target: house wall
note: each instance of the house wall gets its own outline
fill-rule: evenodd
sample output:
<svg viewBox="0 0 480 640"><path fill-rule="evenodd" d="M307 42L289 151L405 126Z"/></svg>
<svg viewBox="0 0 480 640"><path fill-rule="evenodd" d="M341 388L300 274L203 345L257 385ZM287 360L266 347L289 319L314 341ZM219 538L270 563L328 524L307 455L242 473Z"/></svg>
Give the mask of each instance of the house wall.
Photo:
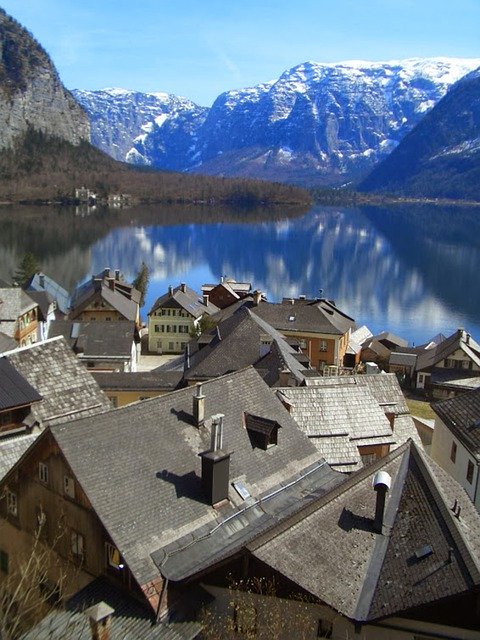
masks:
<svg viewBox="0 0 480 640"><path fill-rule="evenodd" d="M324 364L342 366L348 343L348 332L341 336L333 336L330 334L317 334L303 332L281 331L282 335L294 338L301 342L304 341L305 346L302 346L302 352L307 355L314 368L320 371Z"/></svg>
<svg viewBox="0 0 480 640"><path fill-rule="evenodd" d="M148 316L148 345L149 351L161 353L174 353L181 354L190 339L190 333L193 329L195 324L195 318L184 309L177 307L164 307L155 311Z"/></svg>
<svg viewBox="0 0 480 640"><path fill-rule="evenodd" d="M446 358L435 365L436 367L443 368L459 368L464 370L479 371L480 369L470 358L462 349L458 349L453 352Z"/></svg>
<svg viewBox="0 0 480 640"><path fill-rule="evenodd" d="M84 309L79 315L74 317L76 322L82 322L97 321L101 322L106 321L119 321L126 320L126 318L111 306L102 303L102 307L95 308L93 307Z"/></svg>
<svg viewBox="0 0 480 640"><path fill-rule="evenodd" d="M38 328L38 306L37 308L32 309L18 318L16 331L14 337L20 346L26 346L36 342L39 329Z"/></svg>
<svg viewBox="0 0 480 640"><path fill-rule="evenodd" d="M138 390L130 391L116 390L102 389L108 397L114 407L119 407L141 400L158 396L167 393L167 391Z"/></svg>
<svg viewBox="0 0 480 640"><path fill-rule="evenodd" d="M255 637L261 640L270 640L274 638L280 640L311 640L323 637L335 640L433 640L433 638L445 638L463 640L478 640L478 631L474 631L427 622L397 618L388 618L377 624L363 624L357 626L350 620L324 604L312 602L307 599L293 600L276 597L272 595L238 591L210 585L202 585L215 598L202 620L207 628L206 637Z"/></svg>
<svg viewBox="0 0 480 640"><path fill-rule="evenodd" d="M17 495L17 516L8 513L6 497L0 501L0 549L9 554L9 564L24 555L32 545L38 528L40 509L45 517L45 524L41 529L39 537L43 544L53 549L62 562L64 567L68 566L68 587L71 592L82 588L98 575L108 572L105 551L105 543L110 541L81 488L73 478L73 474L60 454L53 439L47 435L35 447L33 453L25 458L23 464L0 485L0 495L5 496L7 489ZM83 555L76 557L72 551L72 534L80 534L83 538ZM45 569L49 579L55 582L58 578L58 567L49 564ZM39 461L48 467L48 482L43 482L39 475ZM65 475L72 481L68 485L74 487L74 498L65 494L64 483Z"/></svg>
<svg viewBox="0 0 480 640"><path fill-rule="evenodd" d="M474 456L470 454L468 450L459 439L455 437L441 419L436 417L431 449L431 456L443 468L463 487L476 507L480 512L480 487L479 468ZM473 476L471 484L467 479L467 470L469 460L473 465ZM451 460L452 443L456 444L456 451L455 462Z"/></svg>

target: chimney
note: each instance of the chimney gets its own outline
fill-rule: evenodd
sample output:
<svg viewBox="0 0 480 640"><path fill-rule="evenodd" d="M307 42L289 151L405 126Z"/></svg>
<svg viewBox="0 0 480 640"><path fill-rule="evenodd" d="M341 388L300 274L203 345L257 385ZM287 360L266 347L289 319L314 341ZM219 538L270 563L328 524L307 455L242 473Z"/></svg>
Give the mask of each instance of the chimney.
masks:
<svg viewBox="0 0 480 640"><path fill-rule="evenodd" d="M205 416L205 396L202 392L202 384L198 384L196 393L193 397L193 416L195 424L198 427L204 424Z"/></svg>
<svg viewBox="0 0 480 640"><path fill-rule="evenodd" d="M173 295L173 289L172 285L169 285L168 289L168 293L170 297L171 296Z"/></svg>
<svg viewBox="0 0 480 640"><path fill-rule="evenodd" d="M213 506L217 505L228 498L230 453L223 451L223 414L212 415L211 445L210 450L199 454L202 459L202 486L208 503Z"/></svg>
<svg viewBox="0 0 480 640"><path fill-rule="evenodd" d="M45 275L42 273L40 273L39 276L39 285L43 288L45 288Z"/></svg>
<svg viewBox="0 0 480 640"><path fill-rule="evenodd" d="M262 292L259 290L255 290L252 295L253 295L253 302L255 306L258 306L262 299Z"/></svg>
<svg viewBox="0 0 480 640"><path fill-rule="evenodd" d="M290 376L290 370L286 367L285 367L280 370L279 375L279 386L282 387L287 387L289 386Z"/></svg>
<svg viewBox="0 0 480 640"><path fill-rule="evenodd" d="M185 283L181 283L180 288L181 286L181 291L184 292L186 292L186 285Z"/></svg>
<svg viewBox="0 0 480 640"><path fill-rule="evenodd" d="M373 487L376 493L376 504L374 528L375 532L382 534L386 497L388 491L391 485L391 478L389 474L383 471L378 471L373 478Z"/></svg>
<svg viewBox="0 0 480 640"><path fill-rule="evenodd" d="M115 279L113 278L108 278L108 280L109 288L113 291L115 291Z"/></svg>
<svg viewBox="0 0 480 640"><path fill-rule="evenodd" d="M89 620L92 640L110 640L110 631L112 615L115 610L103 601L102 601L97 604L85 610L85 614Z"/></svg>
<svg viewBox="0 0 480 640"><path fill-rule="evenodd" d="M110 268L108 267L104 269L104 277L108 278L110 273Z"/></svg>
<svg viewBox="0 0 480 640"><path fill-rule="evenodd" d="M116 280L120 280L120 270L116 269L115 272L115 278Z"/></svg>
<svg viewBox="0 0 480 640"><path fill-rule="evenodd" d="M468 332L466 335L466 344L469 345L470 343L470 338L471 336Z"/></svg>
<svg viewBox="0 0 480 640"><path fill-rule="evenodd" d="M209 300L209 296L208 294L204 294L203 297L203 304L206 306L208 306Z"/></svg>
<svg viewBox="0 0 480 640"><path fill-rule="evenodd" d="M388 412L387 411L386 416L389 421L392 432L394 431L395 417L395 413L393 412Z"/></svg>

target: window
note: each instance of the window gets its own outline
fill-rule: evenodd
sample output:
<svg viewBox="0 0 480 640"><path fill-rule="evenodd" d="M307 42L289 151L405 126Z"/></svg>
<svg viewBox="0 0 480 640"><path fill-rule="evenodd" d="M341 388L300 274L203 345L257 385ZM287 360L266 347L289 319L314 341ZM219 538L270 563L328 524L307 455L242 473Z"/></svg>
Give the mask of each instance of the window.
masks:
<svg viewBox="0 0 480 640"><path fill-rule="evenodd" d="M173 342L169 342L169 349L171 352L174 348L174 344Z"/></svg>
<svg viewBox="0 0 480 640"><path fill-rule="evenodd" d="M112 406L112 407L117 408L118 406L118 398L115 396L108 396L108 398Z"/></svg>
<svg viewBox="0 0 480 640"><path fill-rule="evenodd" d="M451 461L454 463L456 462L457 449L457 445L454 440L452 443L451 449L450 456Z"/></svg>
<svg viewBox="0 0 480 640"><path fill-rule="evenodd" d="M0 570L4 573L8 573L9 557L8 553L2 550L0 550Z"/></svg>
<svg viewBox="0 0 480 640"><path fill-rule="evenodd" d="M317 632L317 638L331 638L333 629L333 625L332 622L324 619L319 619L318 623Z"/></svg>
<svg viewBox="0 0 480 640"><path fill-rule="evenodd" d="M160 333L160 325L154 325L154 332L158 333L159 331Z"/></svg>
<svg viewBox="0 0 480 640"><path fill-rule="evenodd" d="M108 316L104 319L107 321L111 321L111 317L109 316Z"/></svg>
<svg viewBox="0 0 480 640"><path fill-rule="evenodd" d="M12 515L16 517L18 516L18 509L17 494L9 490L7 490L7 513Z"/></svg>
<svg viewBox="0 0 480 640"><path fill-rule="evenodd" d="M257 610L253 604L247 601L243 601L234 603L234 628L235 632L247 636L255 636L257 632L257 621L258 615Z"/></svg>
<svg viewBox="0 0 480 640"><path fill-rule="evenodd" d="M105 542L105 562L107 567L111 567L115 569L123 569L124 567L120 553L116 547L109 542Z"/></svg>
<svg viewBox="0 0 480 640"><path fill-rule="evenodd" d="M466 479L469 484L472 484L473 480L474 469L474 465L470 460L468 461L467 470Z"/></svg>
<svg viewBox="0 0 480 640"><path fill-rule="evenodd" d="M49 478L49 470L48 466L44 463L43 462L39 462L38 475L40 481L44 484L48 484Z"/></svg>
<svg viewBox="0 0 480 640"><path fill-rule="evenodd" d="M75 496L75 487L73 478L70 477L65 475L64 478L64 494L70 498L74 498Z"/></svg>
<svg viewBox="0 0 480 640"><path fill-rule="evenodd" d="M327 341L322 339L322 340L319 341L319 351L324 352L328 351L327 350Z"/></svg>
<svg viewBox="0 0 480 640"><path fill-rule="evenodd" d="M71 552L73 556L77 559L83 559L84 555L84 538L82 534L76 531L72 530L71 533Z"/></svg>

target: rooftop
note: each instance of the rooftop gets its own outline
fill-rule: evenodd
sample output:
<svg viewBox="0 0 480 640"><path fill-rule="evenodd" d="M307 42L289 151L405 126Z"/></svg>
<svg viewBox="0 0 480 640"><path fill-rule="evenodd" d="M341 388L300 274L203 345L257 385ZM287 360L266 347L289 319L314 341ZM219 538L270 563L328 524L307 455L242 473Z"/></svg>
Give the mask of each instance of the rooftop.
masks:
<svg viewBox="0 0 480 640"><path fill-rule="evenodd" d="M432 403L432 408L442 421L476 458L480 462L480 388L459 395L449 399Z"/></svg>

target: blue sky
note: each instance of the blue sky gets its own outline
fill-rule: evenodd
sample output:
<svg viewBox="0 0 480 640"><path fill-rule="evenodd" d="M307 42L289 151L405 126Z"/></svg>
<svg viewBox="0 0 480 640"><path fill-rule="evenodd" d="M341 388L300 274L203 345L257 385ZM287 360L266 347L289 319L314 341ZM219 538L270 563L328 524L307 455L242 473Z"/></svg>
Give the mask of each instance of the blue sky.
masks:
<svg viewBox="0 0 480 640"><path fill-rule="evenodd" d="M96 89L118 87L143 91L163 91L185 96L208 107L218 94L226 90L250 86L279 77L283 71L307 60L330 62L352 59L381 60L431 56L480 57L480 0L253 0L100 0L0 0L0 5L31 32L51 56L64 84L70 89Z"/></svg>

